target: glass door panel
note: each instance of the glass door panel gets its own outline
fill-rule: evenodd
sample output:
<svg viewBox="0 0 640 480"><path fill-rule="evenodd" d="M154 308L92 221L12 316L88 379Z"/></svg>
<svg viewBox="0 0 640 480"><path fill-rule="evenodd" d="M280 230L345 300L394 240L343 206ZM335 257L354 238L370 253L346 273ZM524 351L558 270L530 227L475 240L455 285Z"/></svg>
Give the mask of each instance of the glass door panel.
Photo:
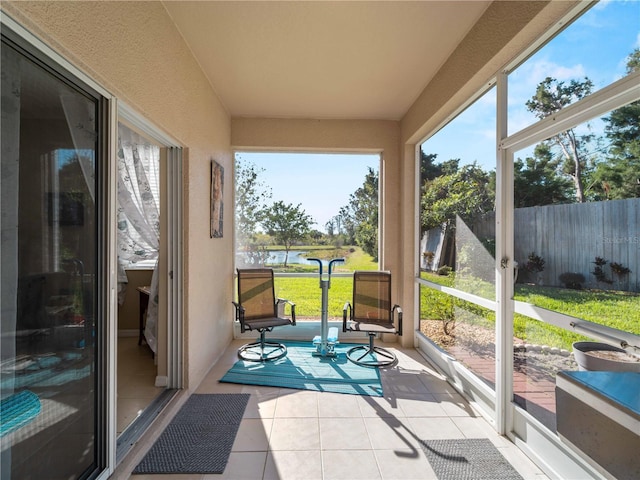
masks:
<svg viewBox="0 0 640 480"><path fill-rule="evenodd" d="M2 169L1 173L2 239L1 249L2 299L0 395L2 408L1 431L1 478L6 479L46 478L51 479L87 478L104 466L100 450L103 444L98 420L104 407L99 380L101 365L97 363L102 319L98 314L100 214L98 160L100 105L99 97L80 90L4 37L2 47Z"/></svg>

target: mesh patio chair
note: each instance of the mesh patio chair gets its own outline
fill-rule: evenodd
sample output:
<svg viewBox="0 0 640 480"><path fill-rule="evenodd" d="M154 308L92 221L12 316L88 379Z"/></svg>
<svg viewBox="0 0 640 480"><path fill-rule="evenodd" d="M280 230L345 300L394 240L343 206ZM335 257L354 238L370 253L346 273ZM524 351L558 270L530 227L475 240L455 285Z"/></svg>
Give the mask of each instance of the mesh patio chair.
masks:
<svg viewBox="0 0 640 480"><path fill-rule="evenodd" d="M262 362L276 360L286 355L287 351L285 344L265 341L265 334L277 326L295 325L295 304L287 300L275 298L274 279L273 269L267 268L258 269L237 269L238 293L238 302L234 302L236 316L235 320L239 322L243 334L246 330L259 332L260 336L259 340L242 346L238 351L238 356L242 359L247 361ZM284 317L284 304L290 304L291 319ZM282 317L278 313L282 311Z"/></svg>
<svg viewBox="0 0 640 480"><path fill-rule="evenodd" d="M347 353L347 359L359 365L373 367L384 367L394 365L397 360L395 354L388 350L373 344L376 335L385 333L402 335L402 310L399 305L391 305L391 273L386 271L355 271L353 278L353 303L345 303L343 311L343 332L352 331L366 332L369 336L369 344L353 347Z"/></svg>

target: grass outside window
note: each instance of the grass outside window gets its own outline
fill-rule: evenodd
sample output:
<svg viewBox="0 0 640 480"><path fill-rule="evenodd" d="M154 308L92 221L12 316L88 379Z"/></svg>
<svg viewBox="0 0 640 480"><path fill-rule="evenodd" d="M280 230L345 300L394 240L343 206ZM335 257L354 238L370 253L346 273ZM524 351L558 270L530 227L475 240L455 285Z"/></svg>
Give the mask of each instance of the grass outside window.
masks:
<svg viewBox="0 0 640 480"><path fill-rule="evenodd" d="M640 295L628 292L581 290L520 284L516 284L514 299L532 304L545 309L561 313L635 334L640 336ZM527 343L556 347L570 350L573 342L587 339L587 337L516 314L514 318L514 336ZM451 307L452 302L467 305L468 303L433 289L422 287L420 302L420 319L442 319L442 312ZM420 277L443 286L454 287L455 280L453 275L445 276L423 272ZM492 325L495 321L495 312L485 310L483 315ZM478 288L493 288L490 284Z"/></svg>

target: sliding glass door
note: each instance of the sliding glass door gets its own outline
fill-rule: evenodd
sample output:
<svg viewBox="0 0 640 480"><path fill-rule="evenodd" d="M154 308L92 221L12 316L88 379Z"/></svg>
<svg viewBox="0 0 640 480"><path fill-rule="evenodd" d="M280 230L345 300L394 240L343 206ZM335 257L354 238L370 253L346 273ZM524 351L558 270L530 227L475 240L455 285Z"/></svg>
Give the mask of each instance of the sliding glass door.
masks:
<svg viewBox="0 0 640 480"><path fill-rule="evenodd" d="M102 97L49 61L25 48L5 30L2 39L1 205L2 209L1 254L1 351L0 394L2 405L0 440L1 450L0 473L1 479L63 479L96 477L105 466L105 403L104 301L99 293L105 291L103 262L105 245L101 238L105 230L103 189L104 147L103 102Z"/></svg>

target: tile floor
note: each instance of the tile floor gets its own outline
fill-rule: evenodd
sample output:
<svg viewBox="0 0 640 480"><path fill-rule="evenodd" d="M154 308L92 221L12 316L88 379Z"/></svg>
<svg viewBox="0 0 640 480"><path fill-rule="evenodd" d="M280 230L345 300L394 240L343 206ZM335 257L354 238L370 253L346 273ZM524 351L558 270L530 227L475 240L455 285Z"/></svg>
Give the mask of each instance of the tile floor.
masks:
<svg viewBox="0 0 640 480"><path fill-rule="evenodd" d="M147 345L143 344L139 346L137 337L118 337L118 366L117 389L117 434L120 435L164 389L155 386L155 381L157 369L151 351Z"/></svg>
<svg viewBox="0 0 640 480"><path fill-rule="evenodd" d="M229 346L221 359L210 371L195 393L251 393L251 398L239 429L224 475L131 475L132 480L205 480L222 479L245 480L381 479L386 480L437 479L418 443L422 439L488 438L526 480L542 480L547 478L514 444L496 434L490 425L470 407L466 401L414 350L395 348L399 361L397 367L381 370L384 398L219 383L219 379L237 359L236 350L243 342L235 341ZM154 439L147 439L150 447Z"/></svg>

